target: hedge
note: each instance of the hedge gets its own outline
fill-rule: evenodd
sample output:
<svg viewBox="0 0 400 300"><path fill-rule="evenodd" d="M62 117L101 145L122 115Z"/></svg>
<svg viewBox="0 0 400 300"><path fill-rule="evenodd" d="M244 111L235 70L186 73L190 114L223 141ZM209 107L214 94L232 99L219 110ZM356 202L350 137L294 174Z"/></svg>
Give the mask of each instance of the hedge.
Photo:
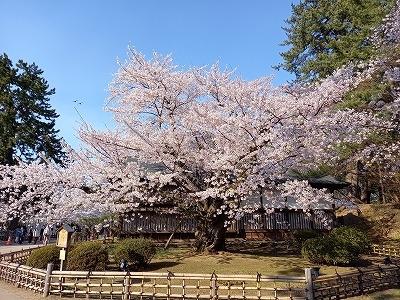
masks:
<svg viewBox="0 0 400 300"><path fill-rule="evenodd" d="M67 270L86 271L98 271L105 270L108 260L108 252L106 247L101 242L97 241L89 241L76 244L73 247L69 252L67 256Z"/></svg>
<svg viewBox="0 0 400 300"><path fill-rule="evenodd" d="M59 264L59 258L60 248L54 245L49 245L33 250L28 258L26 263L27 265L35 268L46 269L48 263Z"/></svg>
<svg viewBox="0 0 400 300"><path fill-rule="evenodd" d="M125 239L118 242L114 250L114 255L116 263L118 263L122 260L126 260L131 267L137 267L143 267L149 264L151 260L154 256L156 252L156 247L153 241L143 238L136 238L134 239Z"/></svg>

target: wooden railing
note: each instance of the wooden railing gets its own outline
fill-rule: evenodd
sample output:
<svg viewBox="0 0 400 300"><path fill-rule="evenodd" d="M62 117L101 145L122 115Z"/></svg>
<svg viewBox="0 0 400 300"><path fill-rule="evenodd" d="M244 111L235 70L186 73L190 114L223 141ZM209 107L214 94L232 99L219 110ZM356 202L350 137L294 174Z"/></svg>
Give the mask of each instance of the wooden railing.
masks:
<svg viewBox="0 0 400 300"><path fill-rule="evenodd" d="M304 277L284 276L246 275L196 274L179 273L121 272L105 272L59 271L53 270L53 265L48 263L47 270L37 269L4 260L0 262L0 278L19 287L23 287L41 293L45 296L50 294L77 298L104 299L176 299L201 299L252 300L283 299L300 300L341 299L387 289L400 287L400 267L395 265L368 268L349 273L323 276L316 277L310 268L305 269ZM13 253L12 259L20 259L24 255Z"/></svg>
<svg viewBox="0 0 400 300"><path fill-rule="evenodd" d="M383 244L383 245L374 244L372 247L372 253L377 255L393 257L398 258L400 258L400 246L391 245L387 245Z"/></svg>
<svg viewBox="0 0 400 300"><path fill-rule="evenodd" d="M381 290L400 287L400 267L392 265L388 266L376 267L349 273L317 277L313 282L314 300L324 299L341 299L366 294Z"/></svg>
<svg viewBox="0 0 400 300"><path fill-rule="evenodd" d="M18 287L22 287L38 292L43 293L44 289L46 272L45 270L33 268L15 263L3 261L0 261L0 279L13 284Z"/></svg>
<svg viewBox="0 0 400 300"><path fill-rule="evenodd" d="M136 272L132 273L126 272L91 272L65 271L52 271L49 294L68 295L75 297L105 298L111 296L116 299L158 298L167 299L256 299L264 300L271 299L305 299L305 277L251 275L224 275L214 274L160 273Z"/></svg>
<svg viewBox="0 0 400 300"><path fill-rule="evenodd" d="M17 251L8 253L0 254L0 261L5 261L17 263L22 264L24 264L29 256L33 250L38 248L42 246L37 246L39 247L36 247L24 249Z"/></svg>

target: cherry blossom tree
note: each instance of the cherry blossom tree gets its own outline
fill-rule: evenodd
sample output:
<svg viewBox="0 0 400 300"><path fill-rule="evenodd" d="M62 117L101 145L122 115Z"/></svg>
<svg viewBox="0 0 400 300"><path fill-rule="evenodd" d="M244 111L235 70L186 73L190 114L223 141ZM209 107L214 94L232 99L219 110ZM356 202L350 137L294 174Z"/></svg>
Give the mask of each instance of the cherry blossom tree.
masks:
<svg viewBox="0 0 400 300"><path fill-rule="evenodd" d="M227 225L246 210L243 201L261 188L266 191L282 190L282 195L295 194L305 211L312 208L314 203L322 198L332 200L328 194L315 191L309 186L309 192L298 193L298 186L305 190L304 181L279 186L291 168L309 168L322 161L334 161L337 155L335 147L343 142L362 142L372 132L387 130L392 124L382 122L367 112L341 111L335 110L335 106L347 91L369 76L373 71L373 66L362 71L351 66L342 69L322 82L314 85L273 87L269 77L248 81L239 78L231 71L222 70L217 66L181 70L174 65L171 57L156 54L149 60L134 49L129 49L127 60L122 63L110 86L110 98L106 109L113 113L117 128L107 131L97 131L86 124L80 131L81 138L89 146L88 153L93 165L99 163L98 172L111 179L101 187L100 195L115 201L117 209L123 212L141 205L147 206L170 203L198 220L197 245L198 250L219 250L224 248L224 238Z"/></svg>
<svg viewBox="0 0 400 300"><path fill-rule="evenodd" d="M21 162L17 165L0 165L0 223L15 219L26 221L38 221L45 222L68 221L76 220L81 217L86 216L96 215L106 210L106 204L97 203L96 207L93 206L92 194L96 188L96 183L88 174L87 166L83 167L83 160L76 160L67 162L65 167L58 165L51 161L45 159L46 163L40 163L36 162L30 163Z"/></svg>
<svg viewBox="0 0 400 300"><path fill-rule="evenodd" d="M0 167L0 216L4 219L16 216L50 218L76 218L82 215L110 212L126 213L140 206L147 207L167 204L177 210L197 220L196 244L197 250L223 250L227 225L246 211L257 209L245 205L247 199L261 190L269 196L266 208L273 207L273 203L286 196L294 196L305 211L312 210L320 200L333 201L331 195L320 190L314 190L304 181L285 182L290 169L305 170L317 166L321 163L335 163L338 159L338 149L344 144L362 144L371 136L396 131L396 123L392 118L383 119L368 111L338 110L337 106L347 92L373 76L382 66L383 60L376 60L362 66L345 66L326 79L314 84L273 87L270 76L248 81L240 78L232 71L220 69L218 65L183 70L174 65L171 57L156 54L150 59L133 49L129 49L127 61L122 62L110 86L110 97L105 108L114 115L116 127L107 131L99 131L87 124L83 125L78 134L88 147L82 152L73 154L70 163L63 169L49 162L45 164L24 164ZM395 19L386 23L393 37L398 35ZM397 71L393 70L387 74L397 79ZM373 156L366 150L358 155ZM368 149L382 148L370 143ZM390 149L399 150L394 145Z"/></svg>

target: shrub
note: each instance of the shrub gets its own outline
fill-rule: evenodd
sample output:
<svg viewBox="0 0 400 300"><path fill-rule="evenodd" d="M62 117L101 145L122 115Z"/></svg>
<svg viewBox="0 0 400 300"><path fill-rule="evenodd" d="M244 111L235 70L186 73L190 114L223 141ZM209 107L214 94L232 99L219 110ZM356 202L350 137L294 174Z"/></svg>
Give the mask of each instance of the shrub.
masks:
<svg viewBox="0 0 400 300"><path fill-rule="evenodd" d="M95 241L89 241L76 244L74 246L69 252L67 258L67 270L88 271L95 271L105 270L106 265L108 261L108 253L106 248L101 242Z"/></svg>
<svg viewBox="0 0 400 300"><path fill-rule="evenodd" d="M359 258L360 254L367 252L370 247L370 241L363 232L357 229L349 227L341 227L333 230L328 236L306 240L303 244L302 251L302 255L313 263L333 265L348 265L353 263Z"/></svg>
<svg viewBox="0 0 400 300"><path fill-rule="evenodd" d="M355 261L359 257L355 253L351 251L347 245L343 241L336 239L335 236L330 235L328 236L320 237L307 240L303 243L302 252L303 257L314 263L320 264L337 265L346 265L350 264Z"/></svg>
<svg viewBox="0 0 400 300"><path fill-rule="evenodd" d="M61 249L54 245L49 245L33 250L32 252L28 258L26 263L27 265L35 268L46 269L48 263L58 264L59 262L59 251Z"/></svg>
<svg viewBox="0 0 400 300"><path fill-rule="evenodd" d="M115 261L118 263L123 259L127 261L129 265L133 265L137 267L143 267L149 264L151 260L154 256L156 252L155 244L151 240L142 238L137 238L133 239L125 239L119 242L116 246L114 250Z"/></svg>
<svg viewBox="0 0 400 300"><path fill-rule="evenodd" d="M371 246L371 242L366 234L358 229L351 227L340 227L332 230L331 235L335 237L337 240L341 241L345 244L349 251L353 252L357 256L364 253L367 253Z"/></svg>

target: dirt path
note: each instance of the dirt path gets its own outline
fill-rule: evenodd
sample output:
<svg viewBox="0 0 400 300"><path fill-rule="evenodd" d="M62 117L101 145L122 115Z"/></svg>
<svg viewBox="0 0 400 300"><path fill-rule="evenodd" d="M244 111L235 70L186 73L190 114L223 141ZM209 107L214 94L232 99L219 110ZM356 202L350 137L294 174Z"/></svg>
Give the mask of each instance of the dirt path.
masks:
<svg viewBox="0 0 400 300"><path fill-rule="evenodd" d="M22 289L23 288L18 288L12 285L1 280L0 281L0 300L35 300L44 299L42 295L43 294L35 293L33 291ZM59 297L53 296L49 296L48 298L44 298L49 300L64 299Z"/></svg>

